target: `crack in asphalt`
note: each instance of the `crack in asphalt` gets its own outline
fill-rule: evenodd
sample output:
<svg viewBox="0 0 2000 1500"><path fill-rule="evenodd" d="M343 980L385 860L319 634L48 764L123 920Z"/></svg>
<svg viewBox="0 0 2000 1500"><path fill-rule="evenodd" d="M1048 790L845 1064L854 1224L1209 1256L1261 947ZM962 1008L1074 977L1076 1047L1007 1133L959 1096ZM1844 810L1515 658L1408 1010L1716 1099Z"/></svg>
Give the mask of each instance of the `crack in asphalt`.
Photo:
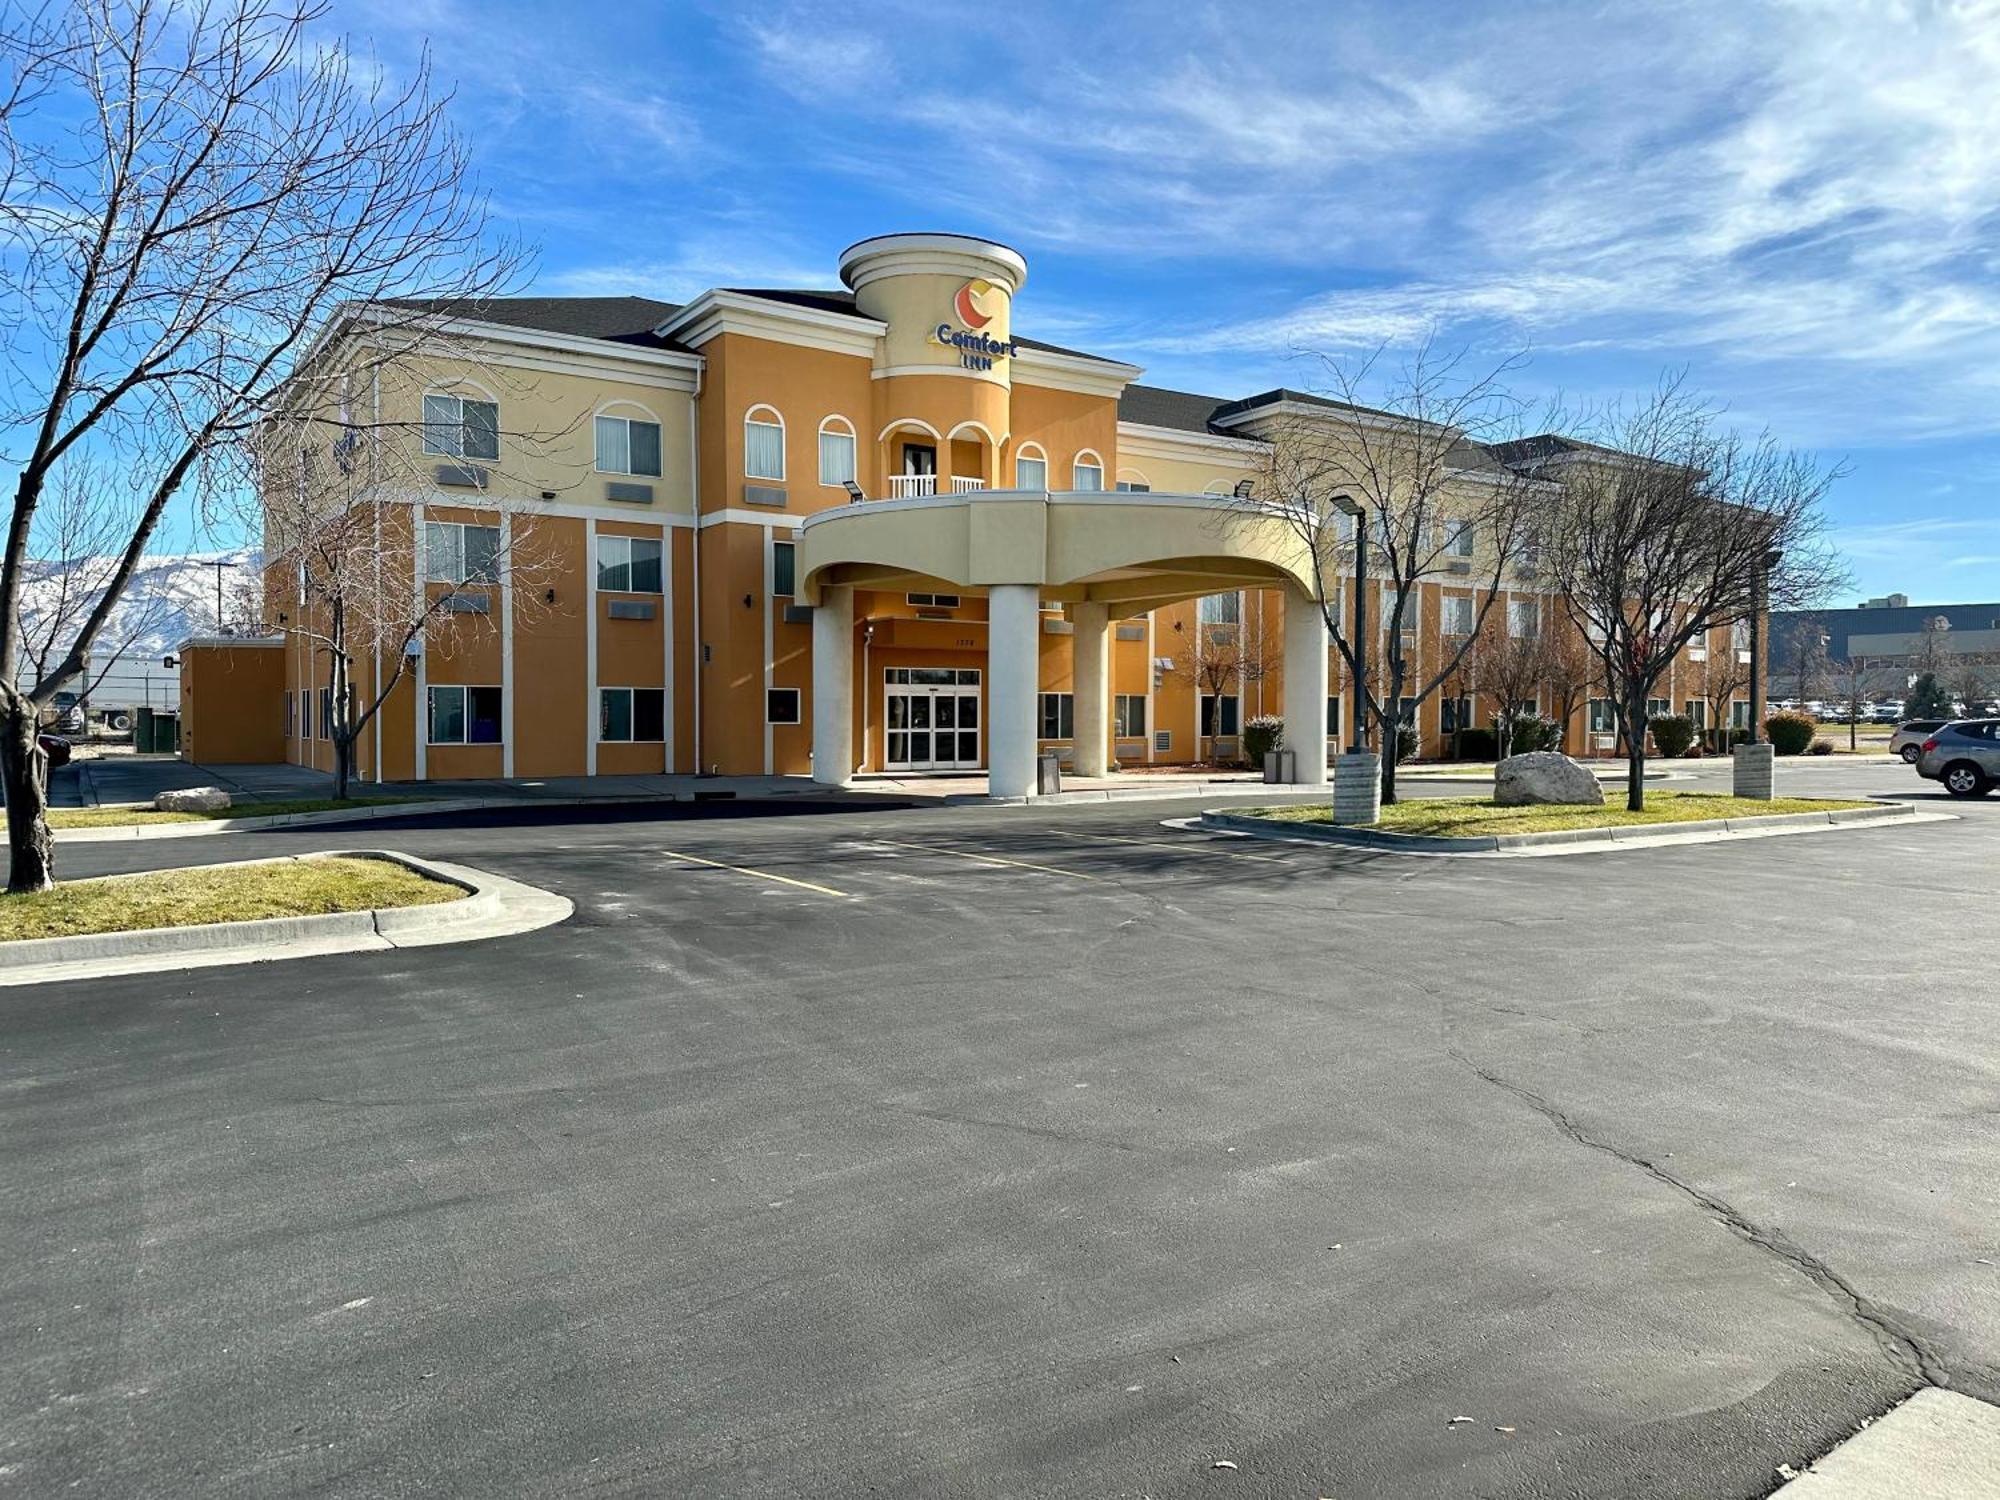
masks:
<svg viewBox="0 0 2000 1500"><path fill-rule="evenodd" d="M1485 1069L1454 1049L1449 1054L1485 1082L1517 1098L1543 1116L1573 1142L1637 1168L1702 1207L1739 1238L1783 1261L1843 1306L1852 1319L1868 1330L1898 1368L1930 1385L1949 1388L1953 1384L1951 1368L1925 1338L1903 1326L1833 1268L1777 1230L1757 1224L1732 1205L1651 1160L1593 1136L1562 1109L1538 1093Z"/></svg>

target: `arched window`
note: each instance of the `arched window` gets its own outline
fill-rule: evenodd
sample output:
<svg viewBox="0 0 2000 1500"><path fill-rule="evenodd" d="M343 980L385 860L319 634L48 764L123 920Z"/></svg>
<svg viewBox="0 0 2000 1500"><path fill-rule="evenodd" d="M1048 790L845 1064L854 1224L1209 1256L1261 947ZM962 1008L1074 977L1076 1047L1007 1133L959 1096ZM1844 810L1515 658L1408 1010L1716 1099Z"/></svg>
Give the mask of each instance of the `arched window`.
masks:
<svg viewBox="0 0 2000 1500"><path fill-rule="evenodd" d="M751 407L745 418L744 474L747 479L783 482L785 478L785 427L781 416L773 407L761 405Z"/></svg>
<svg viewBox="0 0 2000 1500"><path fill-rule="evenodd" d="M1076 456L1073 466L1073 489L1080 491L1102 491L1104 487L1104 467L1102 459L1092 450L1085 449Z"/></svg>
<svg viewBox="0 0 2000 1500"><path fill-rule="evenodd" d="M605 404L594 416L595 469L600 472L658 478L662 475L661 452L661 425L656 414L638 403L627 401L613 401Z"/></svg>
<svg viewBox="0 0 2000 1500"><path fill-rule="evenodd" d="M1038 444L1025 443L1017 451L1015 466L1015 488L1025 490L1046 490L1048 486L1048 467L1046 453Z"/></svg>
<svg viewBox="0 0 2000 1500"><path fill-rule="evenodd" d="M1121 492L1146 493L1152 491L1150 481L1144 472L1133 468L1120 468L1115 489Z"/></svg>
<svg viewBox="0 0 2000 1500"><path fill-rule="evenodd" d="M854 426L843 417L835 415L825 418L820 425L818 439L819 483L828 486L841 486L856 479L856 436Z"/></svg>

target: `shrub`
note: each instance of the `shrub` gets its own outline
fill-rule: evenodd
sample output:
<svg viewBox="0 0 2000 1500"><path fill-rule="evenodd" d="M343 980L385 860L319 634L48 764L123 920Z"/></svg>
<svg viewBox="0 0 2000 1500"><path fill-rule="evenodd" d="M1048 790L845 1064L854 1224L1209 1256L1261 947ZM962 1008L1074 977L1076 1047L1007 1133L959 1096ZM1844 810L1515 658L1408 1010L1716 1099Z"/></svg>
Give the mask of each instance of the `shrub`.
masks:
<svg viewBox="0 0 2000 1500"><path fill-rule="evenodd" d="M1809 754L1816 756L1832 755L1835 748L1831 740L1823 737L1814 739L1809 748Z"/></svg>
<svg viewBox="0 0 2000 1500"><path fill-rule="evenodd" d="M1561 726L1551 718L1538 714L1528 714L1513 718L1511 722L1509 754L1516 755L1557 748L1561 738Z"/></svg>
<svg viewBox="0 0 2000 1500"><path fill-rule="evenodd" d="M1728 745L1731 749L1751 742L1749 729L1742 727L1732 727L1728 733Z"/></svg>
<svg viewBox="0 0 2000 1500"><path fill-rule="evenodd" d="M1696 728L1692 720L1685 715L1667 714L1651 718L1650 729L1654 743L1660 755L1669 758L1680 757L1686 753L1695 740Z"/></svg>
<svg viewBox="0 0 2000 1500"><path fill-rule="evenodd" d="M1399 724L1397 732L1396 756L1399 763L1408 761L1416 755L1420 746L1419 734L1413 725Z"/></svg>
<svg viewBox="0 0 2000 1500"><path fill-rule="evenodd" d="M1794 756L1806 753L1814 738L1818 727L1816 720L1808 713L1788 710L1772 714L1765 721L1766 733L1777 755Z"/></svg>
<svg viewBox="0 0 2000 1500"><path fill-rule="evenodd" d="M1457 754L1462 759L1480 761L1494 759L1497 754L1497 735L1492 728L1469 727L1458 731Z"/></svg>
<svg viewBox="0 0 2000 1500"><path fill-rule="evenodd" d="M1250 718L1244 727L1242 743L1245 758L1253 769L1261 769L1267 753L1282 748L1284 724L1281 717L1273 715L1260 715Z"/></svg>

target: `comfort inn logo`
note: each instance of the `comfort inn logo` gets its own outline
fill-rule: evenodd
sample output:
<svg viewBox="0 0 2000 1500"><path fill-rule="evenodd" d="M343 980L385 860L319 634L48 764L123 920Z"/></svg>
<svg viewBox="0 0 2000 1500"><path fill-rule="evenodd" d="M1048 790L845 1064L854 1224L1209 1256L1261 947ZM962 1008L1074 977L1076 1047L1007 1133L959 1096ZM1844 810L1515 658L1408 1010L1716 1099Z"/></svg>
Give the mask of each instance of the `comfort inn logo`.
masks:
<svg viewBox="0 0 2000 1500"><path fill-rule="evenodd" d="M948 322L938 324L930 336L930 342L957 350L962 367L979 370L992 369L996 359L1010 357L1015 351L1015 342L998 340L983 332L997 314L1000 289L984 279L973 279L961 286L952 299L952 309L962 327L955 328Z"/></svg>

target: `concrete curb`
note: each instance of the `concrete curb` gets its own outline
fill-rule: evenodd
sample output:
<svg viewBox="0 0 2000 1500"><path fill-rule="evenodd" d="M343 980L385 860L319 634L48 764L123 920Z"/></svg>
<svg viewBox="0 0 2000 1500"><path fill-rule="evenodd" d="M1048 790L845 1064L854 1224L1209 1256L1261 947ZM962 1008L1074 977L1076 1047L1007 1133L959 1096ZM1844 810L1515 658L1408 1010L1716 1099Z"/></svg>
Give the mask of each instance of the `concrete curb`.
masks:
<svg viewBox="0 0 2000 1500"><path fill-rule="evenodd" d="M388 850L354 850L231 862L238 866L337 856L386 860L469 892L465 899L442 904L28 940L0 943L0 987L166 970L258 962L322 954L455 943L536 930L566 919L574 909L569 899L483 871Z"/></svg>
<svg viewBox="0 0 2000 1500"><path fill-rule="evenodd" d="M2000 1473L2000 1410L1972 1397L1937 1388L1926 1388L1861 1430L1778 1489L1771 1500L1982 1500L1995 1494L1995 1475Z"/></svg>
<svg viewBox="0 0 2000 1500"><path fill-rule="evenodd" d="M1288 792L1301 795L1326 795L1332 784L1304 785L1202 781L1191 779L1187 786L1146 785L1129 788L1103 788L1017 798L990 797L980 794L957 794L938 799L937 805L947 807L1012 806L1043 807L1111 802L1139 802L1215 796L1282 795Z"/></svg>
<svg viewBox="0 0 2000 1500"><path fill-rule="evenodd" d="M1440 854L1487 854L1524 853L1542 849L1583 851L1590 848L1641 847L1680 842L1696 842L1734 835L1760 835L1776 831L1802 831L1917 817L1918 809L1912 804L1878 799L1873 806L1757 817L1465 837L1396 834L1366 829L1280 822L1237 813L1204 810L1199 821L1204 826L1257 837L1307 841L1411 853Z"/></svg>

